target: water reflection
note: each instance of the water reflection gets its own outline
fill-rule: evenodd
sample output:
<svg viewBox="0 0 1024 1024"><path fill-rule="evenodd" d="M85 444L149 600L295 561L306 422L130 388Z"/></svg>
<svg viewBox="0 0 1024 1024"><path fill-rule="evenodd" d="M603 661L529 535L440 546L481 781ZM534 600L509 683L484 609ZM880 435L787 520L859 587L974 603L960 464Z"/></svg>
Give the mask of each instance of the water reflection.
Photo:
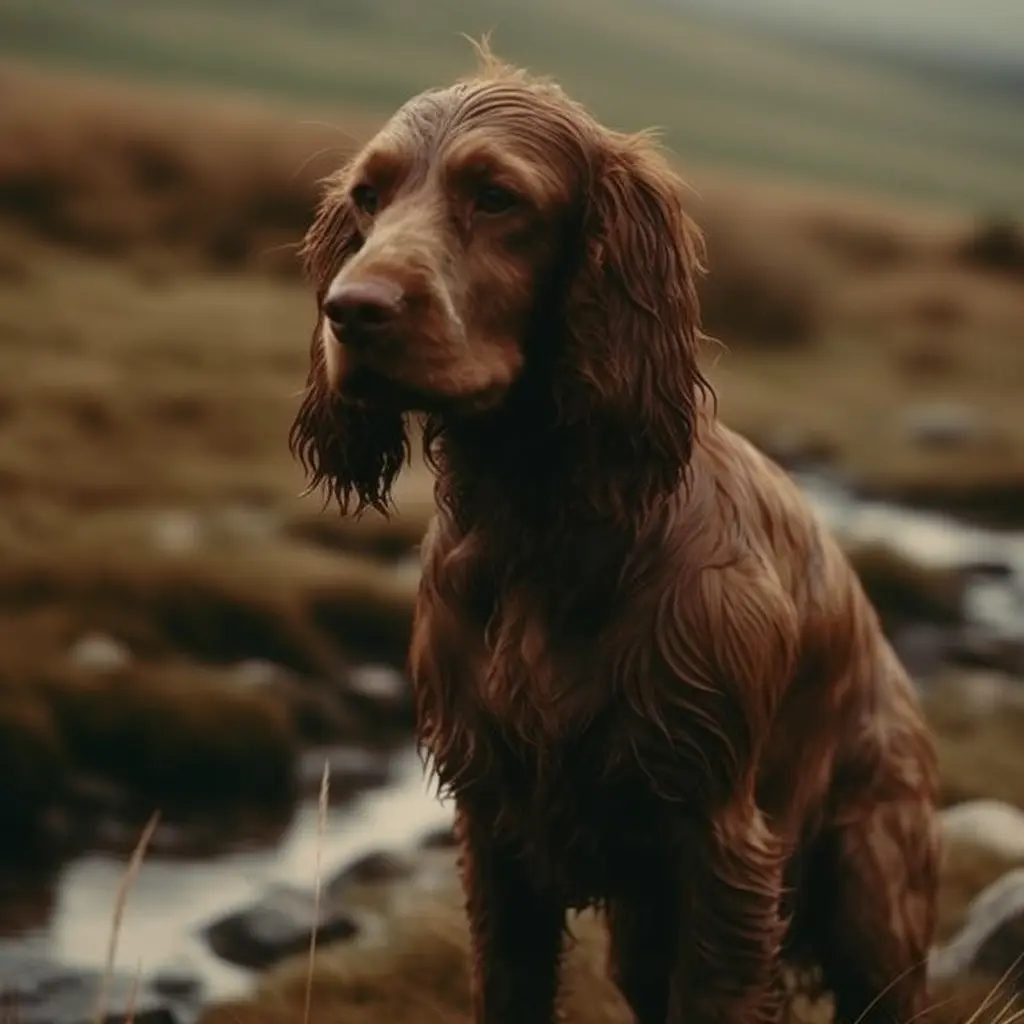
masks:
<svg viewBox="0 0 1024 1024"><path fill-rule="evenodd" d="M967 590L964 613L968 622L983 628L991 635L1000 638L1021 638L1024 634L1024 532L1017 530L1000 531L969 525L943 514L901 508L879 501L853 499L844 487L824 476L795 474L797 479L821 517L837 535L857 542L885 544L924 566L959 568L971 570L972 578Z"/></svg>
<svg viewBox="0 0 1024 1024"><path fill-rule="evenodd" d="M206 950L197 931L211 919L259 896L272 883L313 886L318 840L317 808L311 803L300 808L279 847L241 851L214 858L147 859L132 888L121 926L117 962L120 969L147 975L167 965L187 965L207 981L207 996L227 997L243 993L251 983L250 974L220 961ZM329 810L320 858L326 874L372 849L408 846L426 831L451 822L451 811L428 791L418 759L410 753L397 758L394 786L368 794L354 804ZM70 966L103 968L114 907L124 870L124 859L91 853L66 866L57 884L58 896L47 924L18 939L21 948L40 951Z"/></svg>

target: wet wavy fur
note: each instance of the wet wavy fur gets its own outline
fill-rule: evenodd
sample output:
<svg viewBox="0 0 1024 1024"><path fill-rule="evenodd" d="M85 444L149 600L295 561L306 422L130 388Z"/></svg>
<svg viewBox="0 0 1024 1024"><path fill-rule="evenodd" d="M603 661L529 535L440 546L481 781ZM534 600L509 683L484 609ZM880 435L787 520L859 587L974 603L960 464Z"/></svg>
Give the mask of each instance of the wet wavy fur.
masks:
<svg viewBox="0 0 1024 1024"><path fill-rule="evenodd" d="M424 569L410 654L420 742L442 788L454 797L473 950L474 1011L477 1024L538 1024L552 1020L565 909L599 902L609 911L609 968L642 1024L761 1024L781 1017L780 956L814 950L843 1021L910 1022L925 1009L925 960L935 926L938 849L935 756L912 689L848 563L784 473L718 421L710 388L698 368L700 239L683 210L680 183L648 137L607 132L554 87L487 61L478 81L502 80L522 104L555 104L585 161L575 234L565 249L552 294L543 298L523 377L500 409L470 421L435 413L426 424L429 456L438 476L439 513L423 545ZM349 407L326 394L316 335L308 388L291 437L312 478L348 512L385 507L409 446L400 411ZM361 239L342 199L329 194L306 241L307 264L319 295Z"/></svg>
<svg viewBox="0 0 1024 1024"><path fill-rule="evenodd" d="M321 490L326 504L335 501L343 514L359 514L369 507L385 514L391 509L390 489L409 457L408 435L402 411L351 403L332 393L327 384L321 322L319 316L310 343L310 362L304 394L289 434L289 446L307 473L308 491ZM307 275L315 287L318 308L333 274L363 244L350 208L337 197L330 184L300 251Z"/></svg>

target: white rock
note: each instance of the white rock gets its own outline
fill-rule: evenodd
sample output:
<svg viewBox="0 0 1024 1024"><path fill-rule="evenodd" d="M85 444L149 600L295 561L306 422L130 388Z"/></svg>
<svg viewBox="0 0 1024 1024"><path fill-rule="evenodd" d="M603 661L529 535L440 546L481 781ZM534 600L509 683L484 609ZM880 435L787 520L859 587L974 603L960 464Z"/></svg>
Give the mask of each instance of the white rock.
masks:
<svg viewBox="0 0 1024 1024"><path fill-rule="evenodd" d="M1006 803L989 799L978 799L955 805L944 810L941 814L942 827L947 840L970 843L1008 859L1024 858L1024 811Z"/></svg>
<svg viewBox="0 0 1024 1024"><path fill-rule="evenodd" d="M279 666L272 662L261 659L248 659L232 665L231 675L240 683L254 688L268 686L285 675L285 671Z"/></svg>
<svg viewBox="0 0 1024 1024"><path fill-rule="evenodd" d="M255 506L243 505L225 506L216 513L215 522L219 532L232 541L258 542L266 540L273 536L278 527L278 521L269 511Z"/></svg>
<svg viewBox="0 0 1024 1024"><path fill-rule="evenodd" d="M418 551L394 563L392 570L394 577L402 586L407 588L414 593L419 586L422 574L421 558Z"/></svg>
<svg viewBox="0 0 1024 1024"><path fill-rule="evenodd" d="M123 643L105 634L96 633L83 636L73 644L68 653L69 658L76 666L95 671L109 671L122 667L131 661L131 653Z"/></svg>
<svg viewBox="0 0 1024 1024"><path fill-rule="evenodd" d="M348 681L349 690L366 698L384 703L390 703L402 700L408 692L408 685L402 673L388 665L378 664L364 664L355 667L351 670Z"/></svg>
<svg viewBox="0 0 1024 1024"><path fill-rule="evenodd" d="M199 517L193 513L173 511L162 513L153 524L153 542L158 549L169 554L185 554L198 548L202 539L202 527Z"/></svg>
<svg viewBox="0 0 1024 1024"><path fill-rule="evenodd" d="M981 434L981 420L976 410L962 403L951 401L944 401L919 405L912 408L904 415L904 426L911 437L918 445L940 448L955 447L976 440Z"/></svg>

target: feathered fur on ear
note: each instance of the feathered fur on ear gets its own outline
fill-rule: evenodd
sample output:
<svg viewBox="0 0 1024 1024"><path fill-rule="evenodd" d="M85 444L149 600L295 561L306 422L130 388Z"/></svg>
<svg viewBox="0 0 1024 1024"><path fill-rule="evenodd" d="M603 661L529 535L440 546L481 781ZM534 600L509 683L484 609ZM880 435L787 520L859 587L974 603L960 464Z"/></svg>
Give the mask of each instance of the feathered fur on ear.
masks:
<svg viewBox="0 0 1024 1024"><path fill-rule="evenodd" d="M320 307L327 288L344 263L358 251L363 242L345 191L338 183L344 180L342 171L323 199L301 248L306 274L316 288L317 318L310 346L310 360L306 388L288 437L291 450L306 471L310 490L323 489L326 501L336 500L343 514L358 514L370 507L387 514L392 486L410 452L404 416L400 410L350 403L329 386L322 338L323 320Z"/></svg>
<svg viewBox="0 0 1024 1024"><path fill-rule="evenodd" d="M594 501L630 518L644 514L652 503L679 486L692 451L700 393L712 391L696 363L701 332L696 277L702 270L703 243L698 229L682 208L682 184L648 137L608 135L601 143L583 213L580 264L568 284L564 317L565 335L556 372L556 397L562 422L588 429L595 466L579 468L581 480L604 490Z"/></svg>

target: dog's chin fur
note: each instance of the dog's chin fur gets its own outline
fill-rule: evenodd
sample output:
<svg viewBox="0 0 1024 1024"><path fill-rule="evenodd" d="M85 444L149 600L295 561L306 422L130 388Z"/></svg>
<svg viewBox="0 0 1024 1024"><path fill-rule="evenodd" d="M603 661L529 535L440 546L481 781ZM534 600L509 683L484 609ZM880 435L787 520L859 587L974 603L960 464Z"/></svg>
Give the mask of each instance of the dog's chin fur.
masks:
<svg viewBox="0 0 1024 1024"><path fill-rule="evenodd" d="M498 384L481 390L463 394L443 393L418 387L366 366L358 366L350 370L335 386L336 394L352 405L367 408L376 408L404 414L422 414L435 416L464 418L491 412L501 406L510 389L508 385Z"/></svg>

